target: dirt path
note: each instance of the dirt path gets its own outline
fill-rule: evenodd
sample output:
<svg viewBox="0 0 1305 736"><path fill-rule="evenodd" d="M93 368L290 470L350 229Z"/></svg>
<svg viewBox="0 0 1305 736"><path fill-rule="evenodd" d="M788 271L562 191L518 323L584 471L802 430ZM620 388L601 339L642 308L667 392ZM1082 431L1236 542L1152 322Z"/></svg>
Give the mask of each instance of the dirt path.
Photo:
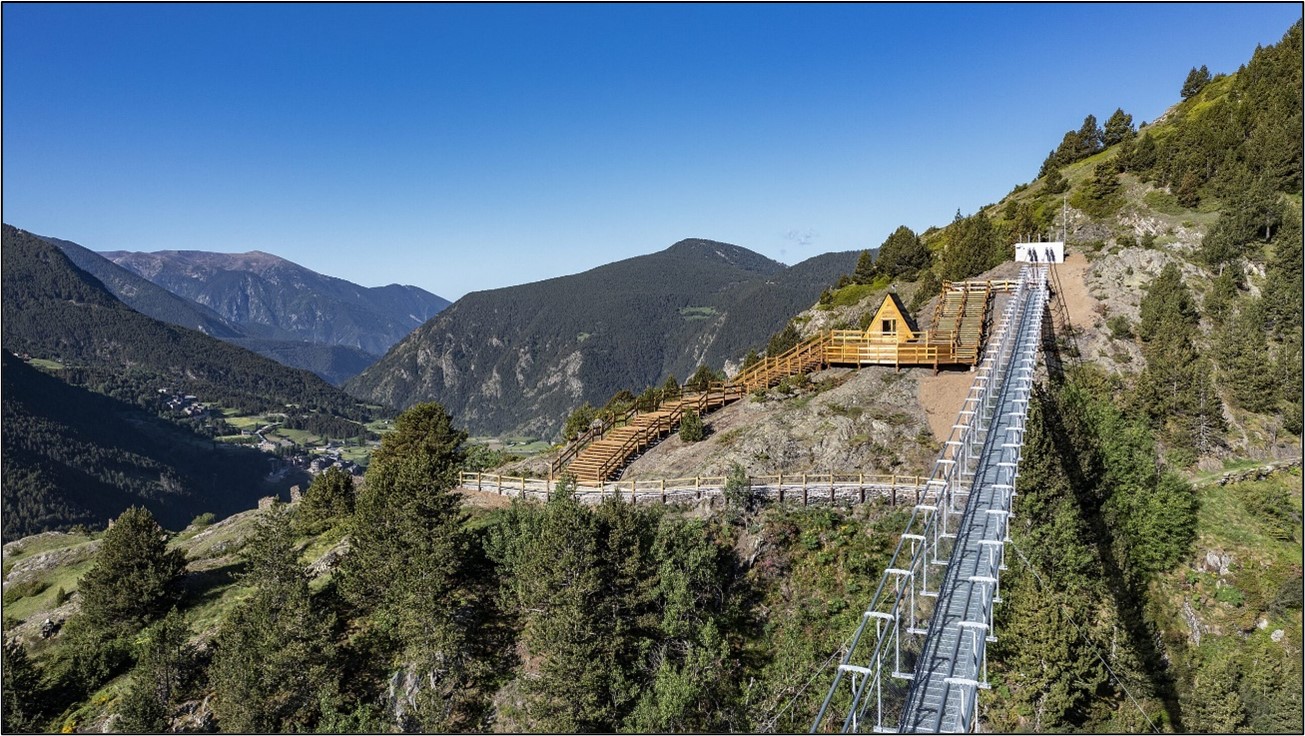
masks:
<svg viewBox="0 0 1305 736"><path fill-rule="evenodd" d="M924 410L930 427L937 441L941 443L946 441L961 409L975 375L967 370L945 370L936 375L931 375L921 370L917 382L918 400Z"/></svg>
<svg viewBox="0 0 1305 736"><path fill-rule="evenodd" d="M1091 325L1095 319L1094 314L1098 301L1088 293L1087 274L1090 264L1082 253L1067 253L1065 263L1055 267L1071 322L1075 326L1081 328Z"/></svg>
<svg viewBox="0 0 1305 736"><path fill-rule="evenodd" d="M975 374L962 370L941 371L936 377L922 370L917 381L918 399L925 411L931 430L940 443L946 440L968 393ZM1056 267L1065 303L1072 323L1080 327L1093 324L1098 301L1089 294L1086 277L1090 264L1082 253L1070 253L1063 264ZM998 277L995 271L988 274L989 279Z"/></svg>

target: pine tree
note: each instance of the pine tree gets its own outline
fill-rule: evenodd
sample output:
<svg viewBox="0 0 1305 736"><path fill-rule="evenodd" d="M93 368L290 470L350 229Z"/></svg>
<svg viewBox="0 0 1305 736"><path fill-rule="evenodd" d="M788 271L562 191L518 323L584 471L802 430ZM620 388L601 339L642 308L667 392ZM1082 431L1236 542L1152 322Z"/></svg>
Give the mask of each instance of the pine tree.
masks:
<svg viewBox="0 0 1305 736"><path fill-rule="evenodd" d="M40 730L40 718L45 709L45 694L41 682L42 674L38 665L29 658L25 648L18 639L3 642L3 660L0 664L0 679L4 683L0 695L0 723L6 733L34 732Z"/></svg>
<svg viewBox="0 0 1305 736"><path fill-rule="evenodd" d="M704 440L706 436L706 428L701 418L697 412L689 411L682 416L678 433L681 440L689 443L698 442Z"/></svg>
<svg viewBox="0 0 1305 736"><path fill-rule="evenodd" d="M1149 285L1140 303L1138 327L1137 334L1145 343L1166 334L1178 334L1184 337L1192 335L1199 320L1199 314L1190 291L1184 282L1180 271L1175 263L1169 262Z"/></svg>
<svg viewBox="0 0 1305 736"><path fill-rule="evenodd" d="M597 411L586 401L568 416L563 429L563 439L568 442L573 441L581 434L588 430L597 416Z"/></svg>
<svg viewBox="0 0 1305 736"><path fill-rule="evenodd" d="M627 727L640 732L734 732L741 715L736 712L739 664L723 634L727 626L724 592L730 584L730 562L723 548L714 541L712 530L703 521L689 521L664 515L658 525L652 556L656 571L656 597L659 621L654 656L655 668Z"/></svg>
<svg viewBox="0 0 1305 736"><path fill-rule="evenodd" d="M1062 176L1059 168L1052 168L1046 173L1045 191L1050 194L1061 194L1067 191L1069 187L1069 181Z"/></svg>
<svg viewBox="0 0 1305 736"><path fill-rule="evenodd" d="M133 671L131 686L124 698L118 729L130 733L161 733L169 729L169 714L195 672L194 650L188 643L188 630L182 615L175 609L149 629L136 666Z"/></svg>
<svg viewBox="0 0 1305 736"><path fill-rule="evenodd" d="M1118 194L1120 187L1116 166L1114 162L1101 162L1094 167L1093 177L1086 188L1082 204L1085 210L1093 216L1102 217L1108 215L1118 207Z"/></svg>
<svg viewBox="0 0 1305 736"><path fill-rule="evenodd" d="M1183 173L1174 190L1174 196L1180 205L1189 209L1195 208L1200 203L1200 189L1201 181L1199 176L1192 169Z"/></svg>
<svg viewBox="0 0 1305 736"><path fill-rule="evenodd" d="M1181 90L1181 95L1183 99L1187 99L1199 93L1211 80L1211 75L1206 65L1202 65L1199 69L1193 67L1187 76Z"/></svg>
<svg viewBox="0 0 1305 736"><path fill-rule="evenodd" d="M695 371L693 375L687 380L684 387L687 391L694 392L699 392L706 391L712 383L725 380L725 376L715 371L705 364L701 364Z"/></svg>
<svg viewBox="0 0 1305 736"><path fill-rule="evenodd" d="M401 440L410 451L405 455L393 448L371 464L353 516L351 550L338 572L340 593L363 616L368 629L385 634L394 666L416 689L406 726L439 731L463 725L472 697L471 647L476 628L466 623L476 619L477 595L470 578L471 542L463 528L464 515L452 488L464 433L453 428L447 415L436 404L414 408L420 416L405 422L406 411L398 420L410 433Z"/></svg>
<svg viewBox="0 0 1305 736"><path fill-rule="evenodd" d="M1075 155L1075 161L1092 155L1102 150L1104 134L1098 126L1095 116L1089 114L1085 118L1076 136L1077 148Z"/></svg>
<svg viewBox="0 0 1305 736"><path fill-rule="evenodd" d="M1103 135L1103 142L1106 147L1112 146L1122 142L1135 132L1132 122L1132 116L1123 112L1121 107L1116 110L1106 122Z"/></svg>
<svg viewBox="0 0 1305 736"><path fill-rule="evenodd" d="M1241 280L1240 268L1230 267L1225 269L1213 281L1209 292L1206 296L1201 311L1216 325L1222 325L1230 315L1238 295L1238 287Z"/></svg>
<svg viewBox="0 0 1305 736"><path fill-rule="evenodd" d="M82 617L91 627L108 632L135 632L162 615L180 599L180 580L186 565L183 552L167 549L168 535L145 508L131 507L118 517L104 536L93 567L79 583L82 599Z"/></svg>
<svg viewBox="0 0 1305 736"><path fill-rule="evenodd" d="M1154 137L1150 135L1140 135L1128 159L1128 169L1137 172L1145 180L1152 180L1151 171L1155 167L1158 156L1157 146Z"/></svg>
<svg viewBox="0 0 1305 736"><path fill-rule="evenodd" d="M1217 353L1223 379L1221 383L1229 388L1232 403L1241 408L1258 413L1269 413L1277 405L1276 377L1270 366L1270 353L1264 329L1264 312L1260 300L1245 301L1227 327L1218 333Z"/></svg>
<svg viewBox="0 0 1305 736"><path fill-rule="evenodd" d="M852 275L852 279L854 283L864 285L869 284L874 280L875 274L875 270L872 253L868 250L863 250L860 255L855 269Z"/></svg>
<svg viewBox="0 0 1305 736"><path fill-rule="evenodd" d="M681 395L682 391L681 387L677 378L672 374L667 377L660 390L661 396L664 400L677 398Z"/></svg>
<svg viewBox="0 0 1305 736"><path fill-rule="evenodd" d="M352 474L337 466L331 466L312 480L301 502L300 513L308 523L324 522L349 516L353 513L355 505L355 488Z"/></svg>
<svg viewBox="0 0 1305 736"><path fill-rule="evenodd" d="M916 234L906 226L899 226L884 242L879 248L876 268L878 272L894 278L900 277L909 280L914 280L919 271L928 267L930 260L930 253Z"/></svg>
<svg viewBox="0 0 1305 736"><path fill-rule="evenodd" d="M208 672L214 692L214 711L224 732L264 733L312 730L320 713L320 701L330 699L336 690L333 635L334 615L313 605L306 576L298 562L289 515L284 508L273 508L260 519L258 530L246 549L249 567L245 579L253 582L254 590L223 622L216 639L216 650Z"/></svg>
<svg viewBox="0 0 1305 736"><path fill-rule="evenodd" d="M768 342L766 350L766 355L770 357L775 357L780 355L792 348L801 342L801 337L795 324L790 320L786 325L784 329L772 336Z"/></svg>
<svg viewBox="0 0 1305 736"><path fill-rule="evenodd" d="M450 488L457 484L459 470L465 457L463 445L466 439L466 433L453 427L452 419L442 406L437 403L429 402L417 404L404 411L396 420L394 430L383 436L381 443L372 456L369 468L395 461L401 461L406 464L417 463L426 483L439 488Z"/></svg>
<svg viewBox="0 0 1305 736"><path fill-rule="evenodd" d="M952 234L943 259L944 277L949 280L962 280L996 267L1007 258L1001 235L982 211L950 226Z"/></svg>
<svg viewBox="0 0 1305 736"><path fill-rule="evenodd" d="M614 659L613 622L603 611L604 571L597 518L577 502L567 487L561 487L546 506L532 550L549 550L547 557L532 552L517 572L525 609L531 612L525 619L522 640L531 655L539 658L539 678L525 682L526 695L533 721L531 729L556 732L615 731L619 718L611 698L614 674L619 670Z"/></svg>
<svg viewBox="0 0 1305 736"><path fill-rule="evenodd" d="M1305 272L1305 260L1302 255L1302 220L1299 212L1284 213L1283 223L1274 239L1273 251L1266 266L1266 279L1264 285L1265 315L1274 334L1281 338L1302 325L1305 306L1305 284L1302 277Z"/></svg>

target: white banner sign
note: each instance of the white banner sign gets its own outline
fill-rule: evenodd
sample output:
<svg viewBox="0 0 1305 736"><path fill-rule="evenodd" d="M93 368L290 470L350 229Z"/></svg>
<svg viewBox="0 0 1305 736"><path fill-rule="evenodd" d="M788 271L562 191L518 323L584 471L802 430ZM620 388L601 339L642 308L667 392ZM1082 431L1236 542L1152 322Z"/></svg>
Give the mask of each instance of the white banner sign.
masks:
<svg viewBox="0 0 1305 736"><path fill-rule="evenodd" d="M1016 262L1035 263L1064 263L1064 242L1055 242L1031 243L1015 243L1015 258Z"/></svg>

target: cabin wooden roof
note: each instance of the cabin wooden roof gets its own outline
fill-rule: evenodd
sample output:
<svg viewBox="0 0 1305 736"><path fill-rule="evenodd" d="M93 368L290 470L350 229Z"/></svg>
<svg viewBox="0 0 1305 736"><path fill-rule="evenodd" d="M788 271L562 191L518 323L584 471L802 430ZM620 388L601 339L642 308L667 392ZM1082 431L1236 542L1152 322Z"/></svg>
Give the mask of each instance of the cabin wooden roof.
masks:
<svg viewBox="0 0 1305 736"><path fill-rule="evenodd" d="M882 319L898 319L905 328L913 335L919 334L920 331L914 320L900 299L896 292L888 292L875 314L869 329L875 330Z"/></svg>

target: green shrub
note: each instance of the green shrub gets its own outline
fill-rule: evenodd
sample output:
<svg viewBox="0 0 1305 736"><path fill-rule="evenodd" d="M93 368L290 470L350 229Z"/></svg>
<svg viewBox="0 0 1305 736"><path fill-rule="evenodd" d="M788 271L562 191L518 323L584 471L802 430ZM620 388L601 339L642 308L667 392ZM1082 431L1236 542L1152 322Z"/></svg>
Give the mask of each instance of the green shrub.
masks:
<svg viewBox="0 0 1305 736"><path fill-rule="evenodd" d="M20 599L34 596L39 594L48 588L48 582L36 580L30 580L10 585L3 593L3 603L7 606Z"/></svg>
<svg viewBox="0 0 1305 736"><path fill-rule="evenodd" d="M679 435L682 440L686 442L699 442L706 438L706 428L699 414L695 412L687 412L680 421Z"/></svg>
<svg viewBox="0 0 1305 736"><path fill-rule="evenodd" d="M1106 322L1113 339L1120 340L1132 339L1134 336L1130 320L1124 315L1115 315Z"/></svg>
<svg viewBox="0 0 1305 736"><path fill-rule="evenodd" d="M1236 607L1241 607L1245 601L1245 595L1241 591L1229 584L1226 584L1217 590L1215 595L1215 599L1220 602L1232 605Z"/></svg>

